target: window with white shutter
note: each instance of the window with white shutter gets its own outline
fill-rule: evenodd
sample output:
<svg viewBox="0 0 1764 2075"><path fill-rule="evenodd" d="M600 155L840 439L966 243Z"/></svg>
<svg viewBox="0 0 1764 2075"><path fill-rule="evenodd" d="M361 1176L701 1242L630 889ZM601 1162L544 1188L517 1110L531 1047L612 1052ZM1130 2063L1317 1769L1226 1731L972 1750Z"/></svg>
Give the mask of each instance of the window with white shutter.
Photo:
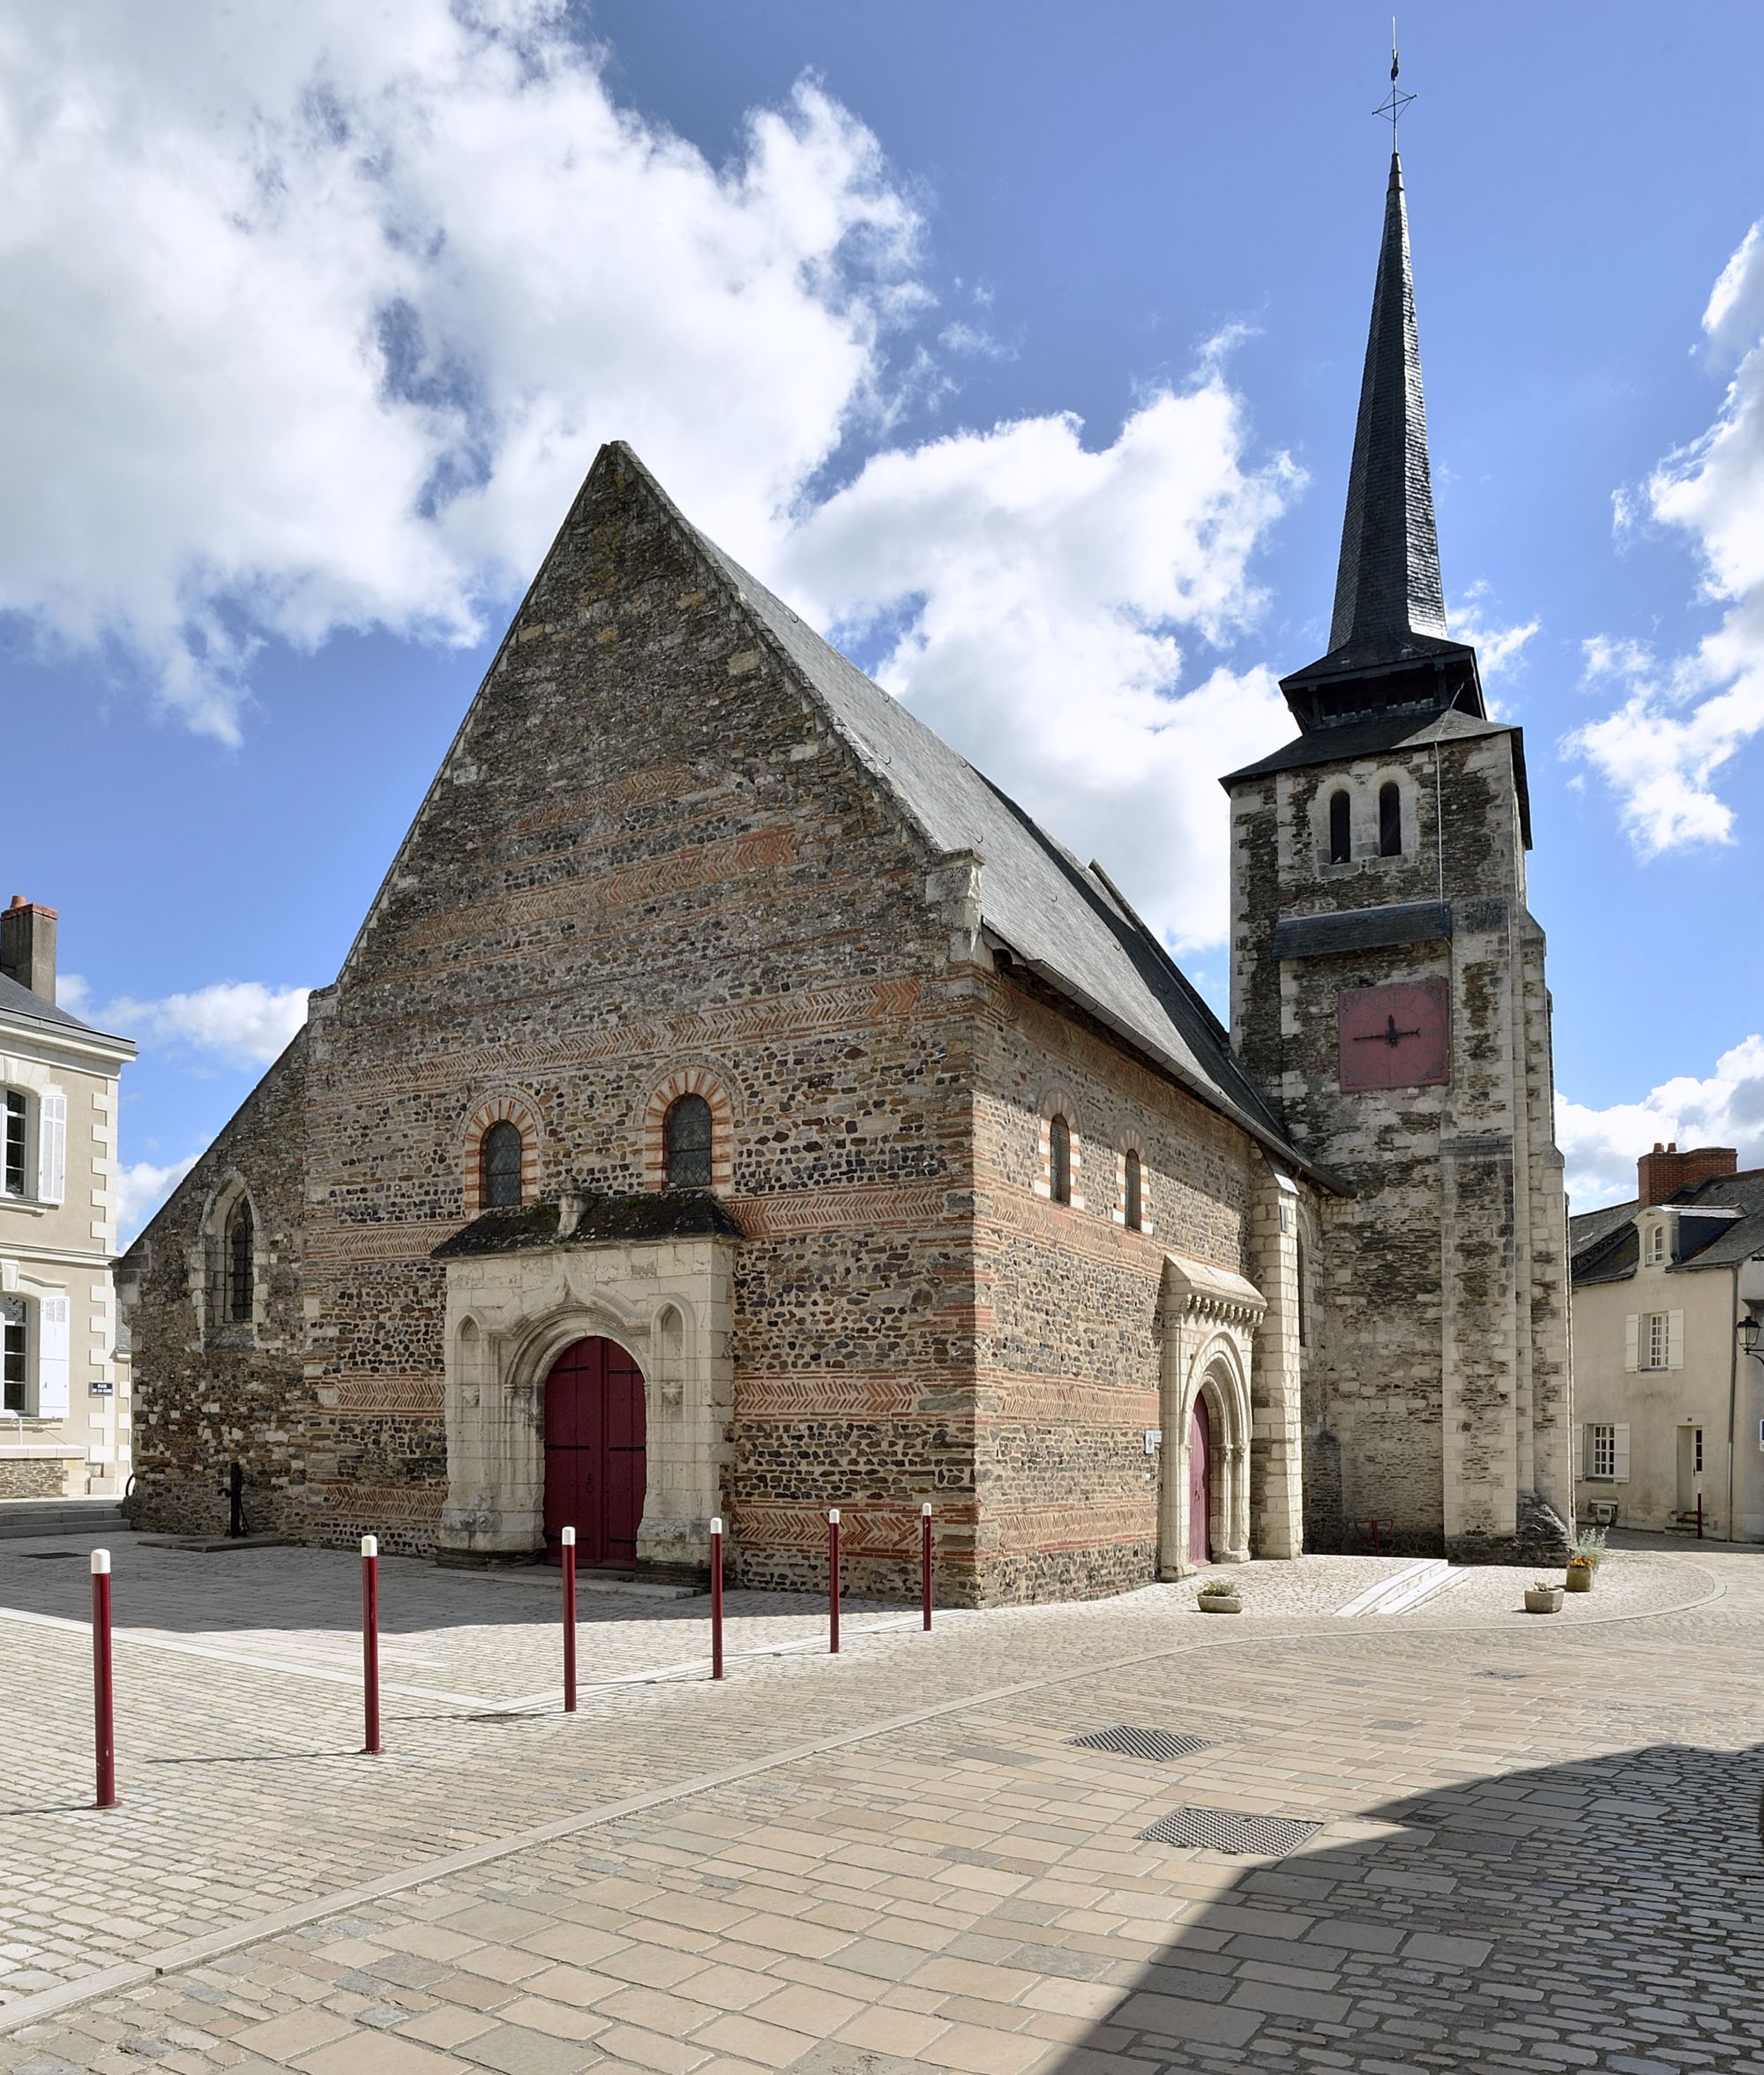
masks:
<svg viewBox="0 0 1764 2075"><path fill-rule="evenodd" d="M1642 1314L1641 1344L1641 1366L1643 1370L1660 1370L1672 1366L1671 1360L1671 1315L1666 1313Z"/></svg>
<svg viewBox="0 0 1764 2075"><path fill-rule="evenodd" d="M4 1362L0 1370L0 1404L6 1413L23 1416L29 1412L29 1358L28 1310L24 1299L14 1296L0 1297L0 1344L4 1348Z"/></svg>
<svg viewBox="0 0 1764 2075"><path fill-rule="evenodd" d="M1635 1372L1640 1365L1639 1355L1640 1314L1626 1315L1625 1325L1625 1370L1630 1372Z"/></svg>
<svg viewBox="0 0 1764 2075"><path fill-rule="evenodd" d="M1675 1309L1665 1315L1667 1323L1667 1344L1665 1366L1671 1370L1681 1370L1684 1366L1684 1310Z"/></svg>
<svg viewBox="0 0 1764 2075"><path fill-rule="evenodd" d="M1612 1428L1613 1445L1613 1464L1612 1475L1615 1482L1627 1482L1630 1474L1630 1426L1625 1423L1618 1423Z"/></svg>
<svg viewBox="0 0 1764 2075"><path fill-rule="evenodd" d="M6 1195L22 1198L26 1194L30 1100L23 1091L8 1088L4 1096L4 1166L0 1168L0 1176L4 1176L4 1191Z"/></svg>
<svg viewBox="0 0 1764 2075"><path fill-rule="evenodd" d="M67 1104L65 1093L52 1088L44 1092L39 1101L38 1134L38 1199L46 1204L60 1204L64 1198Z"/></svg>
<svg viewBox="0 0 1764 2075"><path fill-rule="evenodd" d="M1610 1424L1595 1423L1587 1426L1585 1452L1588 1476L1592 1480L1603 1482L1613 1481L1615 1474L1617 1427Z"/></svg>
<svg viewBox="0 0 1764 2075"><path fill-rule="evenodd" d="M70 1407L70 1302L66 1295L49 1295L38 1303L37 1416L46 1419L65 1418Z"/></svg>

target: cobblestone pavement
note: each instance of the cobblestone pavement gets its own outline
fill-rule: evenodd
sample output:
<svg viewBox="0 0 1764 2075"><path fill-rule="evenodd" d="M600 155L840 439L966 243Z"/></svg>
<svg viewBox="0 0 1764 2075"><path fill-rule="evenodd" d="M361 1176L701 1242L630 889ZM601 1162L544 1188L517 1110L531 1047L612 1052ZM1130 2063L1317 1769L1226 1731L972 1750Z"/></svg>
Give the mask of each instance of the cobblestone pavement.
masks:
<svg viewBox="0 0 1764 2075"><path fill-rule="evenodd" d="M818 2075L1091 2075L1152 2069L1764 2071L1764 1885L1757 1824L1764 1684L1764 1552L1622 1550L1569 1618L1516 1612L1520 1573L1483 1573L1400 1616L1340 1619L1338 1609L1405 1564L1355 1558L1250 1567L1245 1617L1201 1617L1186 1586L1080 1606L946 1617L930 1638L885 1612L862 1614L839 1661L791 1644L818 1638L822 1610L767 1597L743 1609L743 1656L722 1687L677 1671L703 1648L703 1602L601 1600L585 1612L583 1659L620 1670L570 1719L539 1703L556 1640L546 1581L467 1579L387 1563L388 1639L412 1688L387 1707L387 1758L359 1758L349 1559L297 1550L205 1557L123 1543L117 1548L118 1620L154 1632L117 1644L122 1809L88 1810L89 1690L83 1564L18 1546L0 1557L3 1728L11 1753L0 1847L0 2071L125 2075L154 2060L178 2074L574 2075L579 2069L719 2075L789 2066ZM1183 1807L1308 1826L1242 1856L1140 1834ZM1073 1738L1122 1724L1193 1741L1161 1759L1078 1746Z"/></svg>

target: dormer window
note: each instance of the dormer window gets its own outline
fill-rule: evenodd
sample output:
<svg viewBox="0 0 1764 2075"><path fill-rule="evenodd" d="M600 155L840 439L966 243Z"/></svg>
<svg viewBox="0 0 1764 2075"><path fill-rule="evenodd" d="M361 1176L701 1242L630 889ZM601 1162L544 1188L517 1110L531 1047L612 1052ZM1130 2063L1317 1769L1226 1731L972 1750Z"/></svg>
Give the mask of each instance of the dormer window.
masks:
<svg viewBox="0 0 1764 2075"><path fill-rule="evenodd" d="M1329 839L1329 859L1332 863L1344 863L1351 861L1351 819L1349 795L1344 790L1336 790L1330 798L1328 812Z"/></svg>
<svg viewBox="0 0 1764 2075"><path fill-rule="evenodd" d="M1645 1264L1648 1265L1663 1265L1667 1259L1667 1230L1664 1221L1656 1221L1648 1227L1644 1238L1643 1256Z"/></svg>

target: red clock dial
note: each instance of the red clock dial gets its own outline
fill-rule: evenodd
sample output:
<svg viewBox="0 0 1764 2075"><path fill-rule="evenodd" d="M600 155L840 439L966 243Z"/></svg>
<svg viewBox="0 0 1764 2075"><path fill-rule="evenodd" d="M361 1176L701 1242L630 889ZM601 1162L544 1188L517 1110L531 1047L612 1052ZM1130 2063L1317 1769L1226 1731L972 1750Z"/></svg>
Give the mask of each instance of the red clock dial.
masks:
<svg viewBox="0 0 1764 2075"><path fill-rule="evenodd" d="M1443 1084L1450 1079L1448 988L1445 980L1428 981L1342 990L1338 998L1340 1087L1349 1092Z"/></svg>

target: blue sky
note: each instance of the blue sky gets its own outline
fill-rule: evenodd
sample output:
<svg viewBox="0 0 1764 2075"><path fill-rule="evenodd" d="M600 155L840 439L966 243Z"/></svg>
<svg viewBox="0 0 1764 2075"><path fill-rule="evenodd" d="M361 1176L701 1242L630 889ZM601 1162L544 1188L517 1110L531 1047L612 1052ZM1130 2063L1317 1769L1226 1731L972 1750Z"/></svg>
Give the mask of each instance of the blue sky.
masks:
<svg viewBox="0 0 1764 2075"><path fill-rule="evenodd" d="M1289 733L1271 679L1322 649L1381 206L1387 12L1353 4L826 6L785 0L484 0L206 10L173 50L130 0L25 0L0 65L0 145L14 217L0 237L10 517L0 516L0 649L8 723L7 886L58 907L73 1006L141 1039L125 1084L123 1153L137 1216L231 1110L299 1013L299 989L330 980L535 560L601 438L630 437L686 507L1080 849L1116 871L1221 1004L1224 825L1214 777ZM1579 1201L1611 1194L1653 1137L1733 1142L1764 1162L1764 1003L1743 931L1764 860L1764 180L1754 78L1764 75L1764 18L1753 5L1479 4L1418 9L1402 22L1407 176L1447 599L1504 713L1525 724L1536 826L1531 903L1550 934L1563 1137Z"/></svg>

